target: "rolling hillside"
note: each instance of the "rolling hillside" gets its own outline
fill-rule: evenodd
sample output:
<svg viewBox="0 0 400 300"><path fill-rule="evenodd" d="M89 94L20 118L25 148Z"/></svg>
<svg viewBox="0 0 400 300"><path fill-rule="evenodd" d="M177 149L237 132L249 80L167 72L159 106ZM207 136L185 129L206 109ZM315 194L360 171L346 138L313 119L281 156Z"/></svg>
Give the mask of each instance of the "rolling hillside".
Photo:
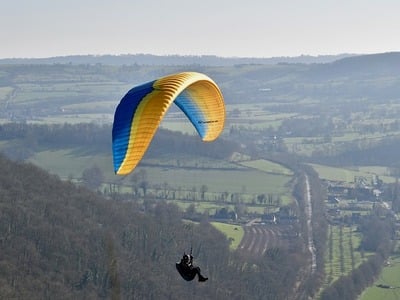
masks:
<svg viewBox="0 0 400 300"><path fill-rule="evenodd" d="M229 250L229 243L226 238L209 224L203 222L196 226L181 223L181 214L175 206L149 200L145 215L134 202L105 199L85 189L61 180L30 164L13 162L0 156L0 299L7 299L224 299L232 299L232 295L236 295L236 299L258 299L263 295L269 298L286 297L292 292L285 287L294 285L299 264L299 255L282 250L267 254L267 258L254 258L249 265L239 256ZM196 281L188 283L181 279L173 266L184 250L188 252L191 245L195 259L210 280L204 284Z"/></svg>

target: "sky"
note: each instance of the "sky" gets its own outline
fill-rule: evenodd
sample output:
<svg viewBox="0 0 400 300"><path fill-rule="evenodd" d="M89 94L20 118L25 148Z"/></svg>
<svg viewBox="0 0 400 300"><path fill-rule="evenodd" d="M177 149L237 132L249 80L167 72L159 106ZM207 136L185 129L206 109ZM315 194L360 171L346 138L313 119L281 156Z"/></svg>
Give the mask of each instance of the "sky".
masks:
<svg viewBox="0 0 400 300"><path fill-rule="evenodd" d="M273 57L282 56L352 54L364 54L400 51L400 1L395 0L193 0L0 0L0 58L17 58L48 57L72 55L132 54L179 55L213 55L225 57Z"/></svg>

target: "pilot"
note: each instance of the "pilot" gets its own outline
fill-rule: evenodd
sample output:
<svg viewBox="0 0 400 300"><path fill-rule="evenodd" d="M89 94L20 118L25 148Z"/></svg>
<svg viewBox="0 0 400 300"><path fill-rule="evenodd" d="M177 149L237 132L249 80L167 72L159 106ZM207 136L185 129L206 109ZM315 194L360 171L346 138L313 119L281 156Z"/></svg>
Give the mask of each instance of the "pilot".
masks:
<svg viewBox="0 0 400 300"><path fill-rule="evenodd" d="M179 263L176 263L176 267L178 271L183 278L188 281L190 281L194 279L197 274L198 276L198 281L203 282L207 281L208 279L209 278L203 276L199 267L193 265L193 256L185 253Z"/></svg>

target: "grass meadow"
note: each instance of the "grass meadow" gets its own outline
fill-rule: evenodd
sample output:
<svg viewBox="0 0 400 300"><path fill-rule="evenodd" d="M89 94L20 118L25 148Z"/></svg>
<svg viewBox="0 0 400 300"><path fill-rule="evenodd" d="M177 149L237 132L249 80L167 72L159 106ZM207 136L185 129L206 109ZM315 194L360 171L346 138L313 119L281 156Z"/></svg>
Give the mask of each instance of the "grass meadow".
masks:
<svg viewBox="0 0 400 300"><path fill-rule="evenodd" d="M230 248L232 250L236 250L238 247L244 235L244 231L242 227L240 226L225 223L215 222L211 222L212 225L220 231L226 235L227 239L231 241Z"/></svg>
<svg viewBox="0 0 400 300"><path fill-rule="evenodd" d="M292 202L291 190L289 184L292 178L288 169L275 163L264 161L247 162L250 166L259 164L259 168L249 167L222 162L195 160L185 157L180 164L187 166L194 166L198 165L201 167L171 167L172 162L177 160L165 158L161 161L161 165L153 166L139 165L132 175L128 176L118 176L114 174L111 156L98 154L86 153L79 149L65 149L61 150L37 152L29 161L64 179L73 179L79 181L85 169L96 166L101 169L107 183L119 183L122 187L121 192L132 192L130 177L145 170L147 180L150 184L149 192L162 197L165 188L176 193L175 203L184 210L191 204L195 204L196 210L203 212L208 211L212 213L222 206L233 210L235 204L240 203L245 204L247 212L263 214L265 209L266 205L256 201L258 195L273 195L276 200L279 196L281 206ZM200 198L200 191L204 185L206 188L204 200ZM186 201L190 198L194 201ZM221 200L224 194L225 199Z"/></svg>
<svg viewBox="0 0 400 300"><path fill-rule="evenodd" d="M361 176L372 179L372 176L378 175L381 180L386 183L391 183L395 182L395 177L388 175L388 171L386 167L374 166L353 167L349 168L341 168L328 166L324 165L314 164L310 164L315 170L318 174L321 179L332 181L337 181L341 182L354 183L354 178L357 176Z"/></svg>
<svg viewBox="0 0 400 300"><path fill-rule="evenodd" d="M383 269L379 277L376 282L372 286L365 290L359 298L359 300L375 300L379 299L386 300L396 300L400 299L400 255L391 256L387 265ZM379 287L379 285L387 286L390 288L385 288Z"/></svg>
<svg viewBox="0 0 400 300"><path fill-rule="evenodd" d="M241 162L240 164L247 167L253 168L259 170L263 172L274 174L280 174L289 176L293 176L293 172L289 169L285 167L280 164L270 161L262 159L258 159L260 160L254 160Z"/></svg>

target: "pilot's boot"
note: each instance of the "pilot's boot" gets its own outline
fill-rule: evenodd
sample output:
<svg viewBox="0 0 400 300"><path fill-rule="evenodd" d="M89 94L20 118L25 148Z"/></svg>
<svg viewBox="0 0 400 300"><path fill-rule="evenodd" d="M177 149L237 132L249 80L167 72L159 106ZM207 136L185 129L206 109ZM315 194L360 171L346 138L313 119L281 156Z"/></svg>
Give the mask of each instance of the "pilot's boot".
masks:
<svg viewBox="0 0 400 300"><path fill-rule="evenodd" d="M200 282L204 282L208 280L208 278L203 276L200 274L198 276L198 281Z"/></svg>

